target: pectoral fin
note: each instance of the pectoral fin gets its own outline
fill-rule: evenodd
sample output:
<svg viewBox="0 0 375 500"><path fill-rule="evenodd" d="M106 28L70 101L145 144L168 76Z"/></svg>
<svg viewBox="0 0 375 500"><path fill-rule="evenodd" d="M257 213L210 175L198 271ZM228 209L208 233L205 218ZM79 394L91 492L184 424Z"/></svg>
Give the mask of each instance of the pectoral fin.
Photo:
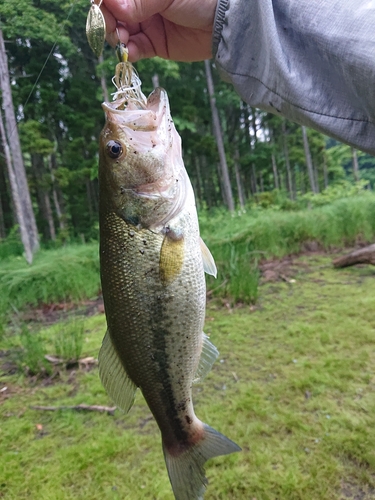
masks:
<svg viewBox="0 0 375 500"><path fill-rule="evenodd" d="M102 383L108 394L117 406L126 413L130 410L134 402L135 394L137 387L128 376L115 349L113 345L108 331L107 331L103 340L98 359L99 361L99 375Z"/></svg>
<svg viewBox="0 0 375 500"><path fill-rule="evenodd" d="M202 332L203 337L202 350L200 358L199 363L193 382L196 383L202 381L211 369L213 364L218 357L219 353L216 347L210 342L208 336Z"/></svg>
<svg viewBox="0 0 375 500"><path fill-rule="evenodd" d="M200 242L200 244L203 262L204 271L208 274L214 276L216 279L217 275L217 269L212 255L210 251L204 242L201 237Z"/></svg>

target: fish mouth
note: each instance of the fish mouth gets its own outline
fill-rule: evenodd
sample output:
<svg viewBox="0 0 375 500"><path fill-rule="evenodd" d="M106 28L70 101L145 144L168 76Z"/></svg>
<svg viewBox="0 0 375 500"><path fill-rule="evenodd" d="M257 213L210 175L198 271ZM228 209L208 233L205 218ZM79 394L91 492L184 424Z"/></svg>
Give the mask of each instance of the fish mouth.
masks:
<svg viewBox="0 0 375 500"><path fill-rule="evenodd" d="M116 100L111 102L103 102L102 107L104 111L116 114L122 114L130 110L133 111L134 109L143 110L147 109L146 103L139 101L130 101L125 98L120 98Z"/></svg>
<svg viewBox="0 0 375 500"><path fill-rule="evenodd" d="M167 95L164 89L156 88L150 95L146 101L130 99L123 97L112 102L103 102L102 107L105 113L107 120L117 125L128 127L133 130L150 131L156 130L160 125L166 113L169 112L169 103Z"/></svg>
<svg viewBox="0 0 375 500"><path fill-rule="evenodd" d="M160 87L152 92L144 103L134 102L123 97L112 102L105 102L101 104L106 115L107 125L111 131L119 134L131 147L138 154L146 154L148 159L153 157L157 159L158 168L163 170L158 173L153 169L153 182L134 186L127 186L128 195L151 200L160 201L159 205L165 202L166 209L162 216L159 211L156 216L158 220L152 221L152 227L163 226L180 212L191 190L191 186L183 163L181 149L181 141L174 126L170 113L169 102L166 91ZM152 169L157 167L152 163Z"/></svg>

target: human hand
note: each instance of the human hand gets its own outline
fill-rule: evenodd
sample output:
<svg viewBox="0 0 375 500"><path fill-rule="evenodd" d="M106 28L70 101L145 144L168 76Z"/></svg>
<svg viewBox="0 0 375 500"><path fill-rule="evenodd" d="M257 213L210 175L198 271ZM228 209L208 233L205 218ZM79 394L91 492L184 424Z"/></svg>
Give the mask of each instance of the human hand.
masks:
<svg viewBox="0 0 375 500"><path fill-rule="evenodd" d="M117 44L119 38L128 48L130 61L134 62L140 59L157 56L178 61L197 61L212 58L212 33L217 0L103 0L101 6L106 22L107 34L106 39L113 47Z"/></svg>

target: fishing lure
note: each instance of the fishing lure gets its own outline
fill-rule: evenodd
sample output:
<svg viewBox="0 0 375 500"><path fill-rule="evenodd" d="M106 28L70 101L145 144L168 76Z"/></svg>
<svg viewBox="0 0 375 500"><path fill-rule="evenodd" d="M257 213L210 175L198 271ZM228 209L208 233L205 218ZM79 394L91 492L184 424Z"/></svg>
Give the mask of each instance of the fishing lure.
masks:
<svg viewBox="0 0 375 500"><path fill-rule="evenodd" d="M102 0L100 0L99 4L95 4L95 0L91 0L91 6L87 17L86 28L86 34L88 42L95 55L99 58L101 56L103 49L105 40L106 28L105 20L102 12L100 8Z"/></svg>

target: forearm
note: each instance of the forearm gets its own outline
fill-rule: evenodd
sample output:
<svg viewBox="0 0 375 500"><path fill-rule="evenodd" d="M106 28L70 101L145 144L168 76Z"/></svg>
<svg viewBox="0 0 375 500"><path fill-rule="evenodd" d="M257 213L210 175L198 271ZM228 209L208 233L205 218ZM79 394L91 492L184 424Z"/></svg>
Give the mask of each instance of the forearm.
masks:
<svg viewBox="0 0 375 500"><path fill-rule="evenodd" d="M285 116L290 119L318 130L370 153L375 155L375 4L366 0L284 0L219 0L214 29L213 51L216 63L223 78L231 82L244 100L252 106Z"/></svg>

